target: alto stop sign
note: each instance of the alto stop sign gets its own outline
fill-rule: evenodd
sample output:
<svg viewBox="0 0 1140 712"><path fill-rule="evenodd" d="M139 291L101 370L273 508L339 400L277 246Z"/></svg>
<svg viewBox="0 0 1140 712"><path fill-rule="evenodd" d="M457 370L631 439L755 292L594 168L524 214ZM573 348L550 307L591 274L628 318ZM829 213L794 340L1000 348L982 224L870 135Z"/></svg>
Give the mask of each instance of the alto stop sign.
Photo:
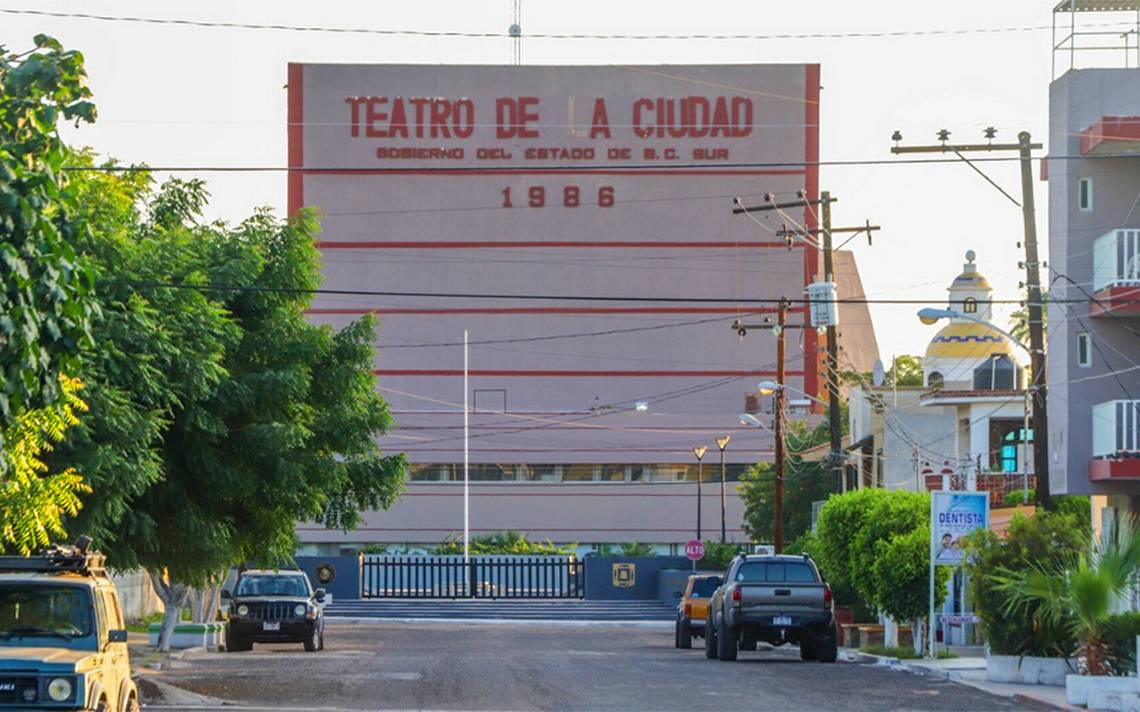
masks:
<svg viewBox="0 0 1140 712"><path fill-rule="evenodd" d="M697 561L704 557L705 553L704 543L699 540L695 539L689 541L685 546L685 556L692 561Z"/></svg>

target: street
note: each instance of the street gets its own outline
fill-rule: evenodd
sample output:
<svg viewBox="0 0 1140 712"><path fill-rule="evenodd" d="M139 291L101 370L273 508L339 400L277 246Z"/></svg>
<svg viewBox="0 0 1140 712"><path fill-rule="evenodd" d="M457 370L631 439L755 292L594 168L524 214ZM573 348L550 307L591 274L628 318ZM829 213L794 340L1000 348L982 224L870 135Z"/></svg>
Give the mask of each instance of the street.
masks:
<svg viewBox="0 0 1140 712"><path fill-rule="evenodd" d="M1014 703L956 683L938 681L870 665L802 663L792 651L743 652L735 664L706 660L702 649L674 650L671 630L641 627L579 627L503 624L446 624L329 624L324 652L306 655L298 646L256 646L252 653L189 653L153 679L218 700L213 708L238 709L298 709L369 710L373 709L690 710L717 708L785 710L988 710L1019 709ZM167 710L208 709L212 706L163 706Z"/></svg>

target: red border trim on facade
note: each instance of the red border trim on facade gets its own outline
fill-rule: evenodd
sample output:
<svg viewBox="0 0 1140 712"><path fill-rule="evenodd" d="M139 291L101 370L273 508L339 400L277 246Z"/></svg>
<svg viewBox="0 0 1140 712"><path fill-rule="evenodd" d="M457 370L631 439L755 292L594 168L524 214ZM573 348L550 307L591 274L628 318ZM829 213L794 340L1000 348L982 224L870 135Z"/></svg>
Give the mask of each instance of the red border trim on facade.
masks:
<svg viewBox="0 0 1140 712"><path fill-rule="evenodd" d="M736 307L531 307L411 308L391 307L365 308L318 307L308 309L305 313L309 315L364 315L368 314L389 315L437 315L460 314L519 315L549 315L632 314L733 314L748 315L777 313L777 308L752 308L743 310ZM788 311L806 313L806 307L799 307Z"/></svg>
<svg viewBox="0 0 1140 712"><path fill-rule="evenodd" d="M1111 315L1118 316L1126 315L1131 316L1140 315L1140 286L1122 286L1103 289L1093 295L1096 301L1090 302L1089 307L1089 316L1094 317Z"/></svg>
<svg viewBox="0 0 1140 712"><path fill-rule="evenodd" d="M680 378L709 377L753 377L776 376L775 370L595 370L517 370L471 369L467 373L473 377L541 377L545 378L566 377L593 377L616 378L639 377L676 377ZM462 377L465 372L461 369L374 369L373 374L381 376ZM803 371L786 371L786 376L804 376Z"/></svg>
<svg viewBox="0 0 1140 712"><path fill-rule="evenodd" d="M780 241L754 242L644 241L440 241L319 241L315 244L320 249L498 249L535 248L615 249L726 249L787 248L787 243ZM805 247L804 243L793 243L793 247Z"/></svg>
<svg viewBox="0 0 1140 712"><path fill-rule="evenodd" d="M1128 152L1135 151L1140 147L1140 116L1103 116L1080 133L1080 151L1081 155L1122 151ZM1100 147L1106 147L1107 151L1100 151Z"/></svg>
<svg viewBox="0 0 1140 712"><path fill-rule="evenodd" d="M819 198L819 124L820 64L807 64L805 68L805 190L810 201ZM802 346L807 373L804 379L804 390L815 399L819 396L818 335L813 329L805 329ZM819 270L819 250L809 245L804 252L805 285L816 281ZM804 210L806 227L813 229L819 226L813 210Z"/></svg>
<svg viewBox="0 0 1140 712"><path fill-rule="evenodd" d="M1103 482L1110 481L1133 481L1140 480L1140 458L1120 458L1118 459L1095 459L1090 462L1089 471L1089 481Z"/></svg>
<svg viewBox="0 0 1140 712"><path fill-rule="evenodd" d="M292 217L303 205L304 174L302 170L304 165L303 138L304 107L303 100L303 64L291 63L288 66L287 89L288 154L287 159L289 169L287 189L287 214Z"/></svg>
<svg viewBox="0 0 1140 712"><path fill-rule="evenodd" d="M811 169L706 169L634 168L536 168L458 168L436 167L428 168L307 168L300 172L305 175L352 175L375 176L398 175L426 175L454 177L492 175L620 175L643 176L696 176L700 175L749 176L805 175Z"/></svg>

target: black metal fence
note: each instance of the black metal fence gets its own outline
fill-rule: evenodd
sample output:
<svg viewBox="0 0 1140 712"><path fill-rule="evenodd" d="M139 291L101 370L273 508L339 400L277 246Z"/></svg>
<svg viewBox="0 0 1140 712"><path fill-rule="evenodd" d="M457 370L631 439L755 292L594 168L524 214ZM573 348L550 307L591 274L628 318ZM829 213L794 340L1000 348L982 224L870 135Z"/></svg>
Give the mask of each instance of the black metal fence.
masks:
<svg viewBox="0 0 1140 712"><path fill-rule="evenodd" d="M462 556L364 556L361 565L361 594L363 598L484 598L488 599L583 598L585 591L584 562L575 557L557 556L472 556L466 563Z"/></svg>

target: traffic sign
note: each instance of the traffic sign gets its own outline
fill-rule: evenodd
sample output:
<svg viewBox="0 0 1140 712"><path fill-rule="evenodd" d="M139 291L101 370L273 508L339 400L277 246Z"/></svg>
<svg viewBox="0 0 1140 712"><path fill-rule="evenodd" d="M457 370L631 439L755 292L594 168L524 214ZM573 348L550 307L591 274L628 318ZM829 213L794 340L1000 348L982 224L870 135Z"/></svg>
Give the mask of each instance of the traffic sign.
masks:
<svg viewBox="0 0 1140 712"><path fill-rule="evenodd" d="M690 560L695 562L704 557L705 553L704 543L699 540L695 539L687 542L685 546L685 556Z"/></svg>

